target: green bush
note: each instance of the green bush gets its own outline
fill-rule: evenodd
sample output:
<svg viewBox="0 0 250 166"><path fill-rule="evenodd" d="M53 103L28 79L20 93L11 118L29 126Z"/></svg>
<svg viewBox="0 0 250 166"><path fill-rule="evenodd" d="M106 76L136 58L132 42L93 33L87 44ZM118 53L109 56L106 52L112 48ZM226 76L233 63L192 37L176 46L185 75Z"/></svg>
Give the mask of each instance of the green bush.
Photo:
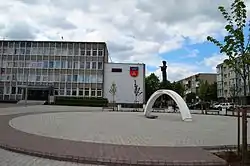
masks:
<svg viewBox="0 0 250 166"><path fill-rule="evenodd" d="M108 100L106 98L102 98L98 97L99 98L89 97L90 98L84 97L86 98L80 97L59 97L59 96L55 98L55 104L58 105L76 106L84 106L101 107L106 106L108 104Z"/></svg>

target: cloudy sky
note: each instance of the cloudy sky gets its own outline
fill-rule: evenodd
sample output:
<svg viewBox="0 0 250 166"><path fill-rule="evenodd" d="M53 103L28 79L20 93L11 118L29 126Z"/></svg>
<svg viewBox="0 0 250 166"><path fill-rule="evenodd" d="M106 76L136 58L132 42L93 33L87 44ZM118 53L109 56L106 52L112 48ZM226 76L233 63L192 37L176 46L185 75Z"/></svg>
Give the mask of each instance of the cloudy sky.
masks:
<svg viewBox="0 0 250 166"><path fill-rule="evenodd" d="M171 81L181 79L192 74L200 72L215 72L215 67L218 63L222 62L225 57L219 54L218 49L212 44L206 42L207 35L211 35L219 39L223 37L224 21L216 7L220 5L228 6L231 0L7 0L0 0L0 37L7 39L59 40L63 36L65 40L74 41L107 41L111 59L114 62L138 62L147 64L147 73L155 72L158 75L160 75L159 67L162 60L168 61L168 76Z"/></svg>

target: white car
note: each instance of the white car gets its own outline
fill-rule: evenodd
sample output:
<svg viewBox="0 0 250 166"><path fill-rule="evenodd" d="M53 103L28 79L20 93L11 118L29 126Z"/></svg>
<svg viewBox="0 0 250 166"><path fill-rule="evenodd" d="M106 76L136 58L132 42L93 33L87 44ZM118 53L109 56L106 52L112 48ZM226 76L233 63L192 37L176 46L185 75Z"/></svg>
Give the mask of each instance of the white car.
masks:
<svg viewBox="0 0 250 166"><path fill-rule="evenodd" d="M214 104L213 107L215 109L219 109L221 106L221 104Z"/></svg>
<svg viewBox="0 0 250 166"><path fill-rule="evenodd" d="M223 108L227 109L231 109L234 108L234 104L232 103L221 103L219 108L222 109Z"/></svg>

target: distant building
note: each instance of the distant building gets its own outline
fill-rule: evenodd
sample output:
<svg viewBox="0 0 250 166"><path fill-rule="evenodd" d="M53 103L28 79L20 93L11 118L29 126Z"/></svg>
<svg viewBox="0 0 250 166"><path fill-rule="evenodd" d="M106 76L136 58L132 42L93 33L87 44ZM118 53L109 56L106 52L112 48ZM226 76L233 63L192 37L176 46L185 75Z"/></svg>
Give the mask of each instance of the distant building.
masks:
<svg viewBox="0 0 250 166"><path fill-rule="evenodd" d="M217 94L218 98L221 102L230 101L234 101L237 103L241 100L239 100L243 95L243 81L240 75L234 71L234 69L227 67L229 66L224 63L220 63L222 64L218 64L216 68L217 70ZM247 82L247 94L249 94L249 90L248 81Z"/></svg>
<svg viewBox="0 0 250 166"><path fill-rule="evenodd" d="M178 81L179 82L181 82L185 89L184 95L186 95L192 92L196 94L198 93L199 89L200 82L203 81L205 82L206 81L210 84L212 84L216 82L216 78L217 74L215 73L200 73L193 75ZM185 96L184 97L185 99Z"/></svg>
<svg viewBox="0 0 250 166"><path fill-rule="evenodd" d="M108 50L105 42L79 42L57 41L46 41L2 40L0 43L0 67L1 71L0 76L0 100L16 100L14 101L24 100L26 86L28 89L28 100L48 100L48 94L51 93L56 96L87 97L109 97L105 88L108 88L110 80L118 81L119 97L119 102L126 103L128 98L132 100L131 95L134 82L132 79L137 79L144 94L144 77L145 75L142 64L108 64ZM117 68L122 68L122 71L117 73L112 72L111 68L115 66ZM133 71L139 75L131 76L130 71L130 67L135 67L132 69L136 69L139 71ZM144 101L143 96L140 102ZM113 75L113 79L109 77Z"/></svg>

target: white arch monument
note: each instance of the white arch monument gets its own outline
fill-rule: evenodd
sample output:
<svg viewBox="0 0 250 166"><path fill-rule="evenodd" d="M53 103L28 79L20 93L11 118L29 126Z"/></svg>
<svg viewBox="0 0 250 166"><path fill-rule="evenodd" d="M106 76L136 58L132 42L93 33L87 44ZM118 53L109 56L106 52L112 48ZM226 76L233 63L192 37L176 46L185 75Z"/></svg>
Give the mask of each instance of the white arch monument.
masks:
<svg viewBox="0 0 250 166"><path fill-rule="evenodd" d="M152 94L147 103L144 110L144 114L146 117L150 117L150 114L152 110L152 106L153 106L157 98L162 95L165 94L169 95L176 103L179 108L181 115L183 121L192 121L192 117L189 108L188 108L186 103L181 96L177 93L175 91L162 89L163 90L158 90Z"/></svg>

